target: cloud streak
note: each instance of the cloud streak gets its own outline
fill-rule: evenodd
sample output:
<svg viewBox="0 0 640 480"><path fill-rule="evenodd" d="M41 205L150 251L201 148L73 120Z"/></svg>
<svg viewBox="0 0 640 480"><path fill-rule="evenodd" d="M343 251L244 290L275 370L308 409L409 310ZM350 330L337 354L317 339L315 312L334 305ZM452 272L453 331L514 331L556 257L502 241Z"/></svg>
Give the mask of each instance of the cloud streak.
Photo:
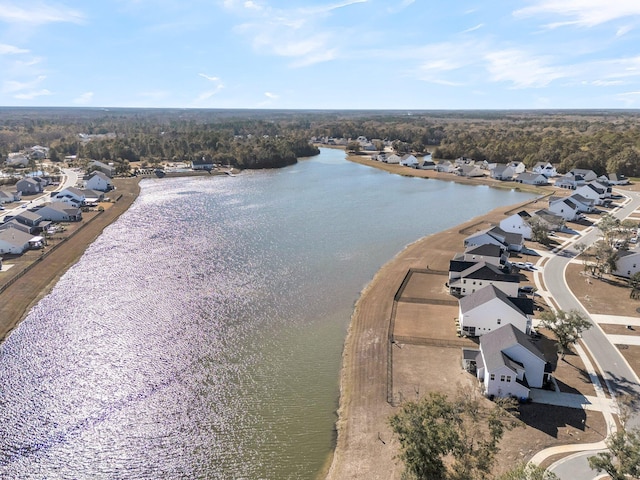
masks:
<svg viewBox="0 0 640 480"><path fill-rule="evenodd" d="M50 4L40 1L36 2L32 1L23 1L17 2L5 0L0 2L0 21L12 24L18 24L39 25L51 23L73 23L80 24L85 22L85 16L80 11L56 4Z"/></svg>
<svg viewBox="0 0 640 480"><path fill-rule="evenodd" d="M574 25L586 27L592 27L621 18L634 17L640 16L640 3L636 0L535 0L530 6L513 11L513 15L517 17L547 16L555 18L557 16L568 17L567 21L554 22L547 24L547 28L555 28L570 25Z"/></svg>

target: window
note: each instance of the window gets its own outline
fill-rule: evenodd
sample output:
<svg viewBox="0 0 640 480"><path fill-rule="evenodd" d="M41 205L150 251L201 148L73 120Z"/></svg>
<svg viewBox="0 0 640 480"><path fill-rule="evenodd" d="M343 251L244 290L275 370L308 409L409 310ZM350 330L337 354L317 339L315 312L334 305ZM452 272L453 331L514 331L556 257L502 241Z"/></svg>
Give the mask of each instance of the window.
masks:
<svg viewBox="0 0 640 480"><path fill-rule="evenodd" d="M503 382L505 381L505 375L501 375L500 381Z"/></svg>
<svg viewBox="0 0 640 480"><path fill-rule="evenodd" d="M473 285L476 285L476 281L473 281Z"/></svg>
<svg viewBox="0 0 640 480"><path fill-rule="evenodd" d="M495 374L491 373L493 374L490 374L490 380L493 381L495 380Z"/></svg>
<svg viewBox="0 0 640 480"><path fill-rule="evenodd" d="M497 319L497 324L500 325L501 323L501 319Z"/></svg>
<svg viewBox="0 0 640 480"><path fill-rule="evenodd" d="M463 284L466 284L466 279L464 279L463 282Z"/></svg>
<svg viewBox="0 0 640 480"><path fill-rule="evenodd" d="M511 382L511 376L507 376L506 380L507 382Z"/></svg>

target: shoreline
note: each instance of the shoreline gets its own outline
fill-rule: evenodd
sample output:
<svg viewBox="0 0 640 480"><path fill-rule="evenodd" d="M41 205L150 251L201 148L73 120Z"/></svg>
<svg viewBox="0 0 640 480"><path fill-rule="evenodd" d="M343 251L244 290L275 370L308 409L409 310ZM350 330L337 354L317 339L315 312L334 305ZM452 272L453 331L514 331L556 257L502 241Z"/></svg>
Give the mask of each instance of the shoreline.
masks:
<svg viewBox="0 0 640 480"><path fill-rule="evenodd" d="M44 297L48 295L65 272L80 259L86 250L108 225L112 223L131 206L140 193L139 177L113 179L116 191L120 198L91 221L85 224L72 236L52 252L35 264L22 276L0 293L0 345L4 342L15 328L24 320L32 308Z"/></svg>
<svg viewBox="0 0 640 480"><path fill-rule="evenodd" d="M397 444L386 419L396 410L387 402L386 386L388 357L387 343L394 296L409 268L421 268L447 270L451 255L459 250L464 231L485 222L495 221L506 213L537 201L533 199L524 202L498 207L452 228L425 236L408 245L382 266L363 290L354 308L345 340L340 375L340 397L336 424L337 438L332 457L327 467L316 477L331 480L350 478L388 479L400 477L403 467L396 462ZM547 195L554 191L553 187L523 186L532 188L518 188L511 182L500 182L489 178L474 179L382 163L355 155L346 155L347 160L396 174L475 185L485 185L497 188L506 188ZM449 246L438 250L438 244Z"/></svg>

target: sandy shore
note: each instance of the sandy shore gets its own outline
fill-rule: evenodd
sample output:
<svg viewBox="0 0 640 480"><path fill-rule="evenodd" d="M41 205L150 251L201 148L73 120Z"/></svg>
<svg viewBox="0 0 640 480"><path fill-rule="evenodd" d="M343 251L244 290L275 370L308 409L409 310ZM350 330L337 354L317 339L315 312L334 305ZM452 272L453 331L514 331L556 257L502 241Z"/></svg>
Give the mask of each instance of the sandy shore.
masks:
<svg viewBox="0 0 640 480"><path fill-rule="evenodd" d="M333 460L325 477L329 480L358 479L399 479L403 467L396 462L397 446L388 424L388 418L395 410L387 401L388 336L394 296L409 268L429 268L433 270L448 270L448 263L455 252L459 251L467 231L472 231L482 224L499 222L502 218L530 202L502 207L453 228L424 238L407 247L378 272L361 296L354 309L344 349L340 386L341 393L337 424L338 438ZM412 169L396 165L387 165L358 156L348 158L359 163L402 175L417 176L477 185L489 185L507 188L515 188L513 183L498 182L490 179L468 179L453 175ZM549 194L552 188L531 187L521 189L542 194Z"/></svg>

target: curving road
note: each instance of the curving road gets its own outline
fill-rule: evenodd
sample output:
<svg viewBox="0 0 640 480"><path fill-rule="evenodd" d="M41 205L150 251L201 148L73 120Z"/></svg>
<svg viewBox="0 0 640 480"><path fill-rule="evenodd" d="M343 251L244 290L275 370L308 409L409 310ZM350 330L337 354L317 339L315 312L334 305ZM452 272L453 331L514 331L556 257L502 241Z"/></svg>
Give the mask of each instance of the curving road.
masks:
<svg viewBox="0 0 640 480"><path fill-rule="evenodd" d="M611 343L602 330L591 318L586 310L570 290L565 280L565 269L572 259L577 255L577 251L572 247L577 243L591 244L599 239L599 230L594 226L548 261L544 268L543 275L547 290L551 292L560 309L565 310L576 309L592 321L594 327L582 333L583 344L588 348L596 364L610 391L616 394L629 393L640 395L640 380L616 347ZM597 477L596 473L590 470L586 461L587 456L591 456L596 452L590 452L570 456L553 465L550 469L562 479L587 479ZM618 218L623 219L630 215L634 210L640 207L640 194L624 191L629 201L611 213ZM640 427L640 413L635 411L627 424L631 427Z"/></svg>

